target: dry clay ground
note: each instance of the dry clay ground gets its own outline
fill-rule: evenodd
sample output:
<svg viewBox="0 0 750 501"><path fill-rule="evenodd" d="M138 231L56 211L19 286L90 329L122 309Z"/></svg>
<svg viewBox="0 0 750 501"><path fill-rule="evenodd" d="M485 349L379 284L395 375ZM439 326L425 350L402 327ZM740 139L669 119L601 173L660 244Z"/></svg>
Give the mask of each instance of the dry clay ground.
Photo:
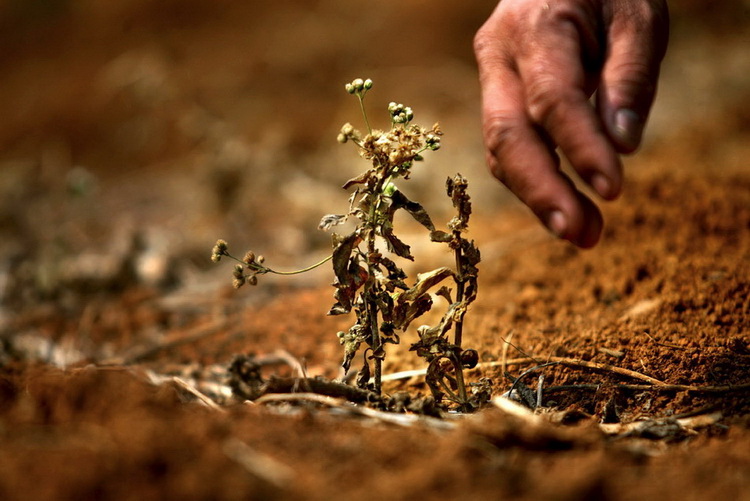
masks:
<svg viewBox="0 0 750 501"><path fill-rule="evenodd" d="M111 18L95 8L96 29L107 31L105 21L134 15L122 37L134 37L140 48L119 57L122 46L87 44L85 29L67 38L65 25L49 36L79 57L67 65L84 76L109 59L104 80L126 82L105 113L76 104L89 91L62 77L60 104L48 95L38 109L20 97L39 75L49 79L65 65L48 56L55 50L4 33L6 43L29 58L13 64L0 91L4 103L22 102L1 131L3 154L0 385L0 499L613 499L750 499L750 172L747 167L750 109L736 87L721 95L730 102L697 122L662 134L628 165L628 187L621 200L605 207L607 226L600 246L583 252L548 236L518 204L477 205L470 233L482 250L479 297L467 316L465 344L479 351L481 365L468 373L472 381L490 377L497 397L511 387L504 370L515 378L528 368L555 361L522 379L534 392L543 374L541 405L535 412L496 400L475 415L434 419L374 411L330 399L242 402L228 394L225 369L234 356L251 352L271 362L264 373L290 374L301 369L309 376L337 377L341 351L335 335L350 319L325 317L333 291L325 270L296 280L263 280L256 289L232 290L229 264L210 265L208 258L215 237L228 237L232 246L254 245L308 261L325 252L325 236L301 238L297 228L314 227L322 204L330 191L305 203L300 185L342 182L338 158L309 147L321 134L299 126L287 144L256 124L239 124L233 132L215 115L231 118L274 108L252 99L261 79L236 82L218 70L240 60L208 51L191 61L201 43L235 51L242 29L215 29L232 23L193 2L174 32L147 2L123 2ZM408 349L413 332L386 359L386 375L424 367ZM250 71L285 72L286 83L305 60L277 53L281 70L250 57ZM386 392L427 393L421 375L388 381ZM314 115L331 103L310 104L279 87L277 101ZM310 84L326 87L332 74L356 63L323 58L310 63L330 72ZM430 268L451 256L419 247L418 261ZM486 174L472 171L470 192L486 200ZM290 8L301 29L315 32L318 17ZM284 188L261 165L296 188L286 204L278 204ZM248 155L238 137L268 134ZM278 154L304 162L298 173L282 169ZM236 17L280 19L235 5ZM731 63L730 52L719 34L711 47ZM385 8L367 19L374 24L400 12ZM232 190L246 170L253 173L242 185L251 198ZM156 50L147 30L158 32L167 52ZM445 73L460 81L461 64L452 61ZM35 123L48 132L38 143L30 133ZM409 232L403 237L417 249L423 235ZM314 50L347 51L335 40ZM451 154L449 115L443 156ZM172 240L176 226L191 234ZM482 153L467 147L470 164ZM201 190L220 195L217 205ZM664 102L675 102L667 84ZM191 74L196 67L219 72ZM452 13L442 27L458 23ZM280 211L291 223L280 226Z"/></svg>
<svg viewBox="0 0 750 501"><path fill-rule="evenodd" d="M750 179L746 176L711 177L639 175L622 203L608 211L609 228L599 249L585 253L545 237L523 214L499 213L500 223L478 223L475 236L486 242L479 299L468 317L467 344L479 349L483 364L471 376L493 378L497 395L509 388L495 362L532 356L540 363L559 358L597 363L594 369L573 364L544 368L545 386L580 385L545 393L539 420L490 407L472 416L435 421L392 423L384 416L362 416L339 403L256 404L231 400L220 388L226 363L237 353L269 354L284 349L306 362L308 374L332 373L340 351L333 333L341 322L321 317L329 302L329 289L287 289L250 305L239 306L237 296L227 288L207 299L214 306L182 328L175 326L158 342L125 352L122 360L96 364L83 361L62 370L46 364L18 361L21 347L8 342L0 381L1 415L0 487L3 499L155 499L171 498L262 499L411 499L417 497L549 499L747 499L750 486L750 345L748 341L750 213ZM92 343L102 342L112 321L123 336L169 316L157 293L136 286L98 306L86 329ZM42 313L21 323L50 333L61 319ZM417 360L398 353L385 372L421 367ZM386 385L388 390L426 391L418 376L410 381ZM599 423L627 424L656 419L646 429L602 429ZM512 375L537 363L507 366Z"/></svg>

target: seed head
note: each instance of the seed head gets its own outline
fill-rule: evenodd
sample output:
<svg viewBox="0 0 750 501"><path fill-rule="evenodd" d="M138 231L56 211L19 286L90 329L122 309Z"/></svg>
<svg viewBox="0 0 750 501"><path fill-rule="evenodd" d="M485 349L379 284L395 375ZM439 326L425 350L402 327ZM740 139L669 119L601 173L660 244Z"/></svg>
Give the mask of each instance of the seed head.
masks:
<svg viewBox="0 0 750 501"><path fill-rule="evenodd" d="M214 262L219 262L222 256L227 255L228 247L227 243L222 239L218 239L212 250L211 260Z"/></svg>
<svg viewBox="0 0 750 501"><path fill-rule="evenodd" d="M425 137L425 144L427 148L434 151L439 149L441 144L440 143L440 137L433 133L428 133Z"/></svg>
<svg viewBox="0 0 750 501"><path fill-rule="evenodd" d="M410 122L414 118L413 112L411 108L399 103L391 102L388 106L388 110L391 116L393 122L397 124L405 124Z"/></svg>

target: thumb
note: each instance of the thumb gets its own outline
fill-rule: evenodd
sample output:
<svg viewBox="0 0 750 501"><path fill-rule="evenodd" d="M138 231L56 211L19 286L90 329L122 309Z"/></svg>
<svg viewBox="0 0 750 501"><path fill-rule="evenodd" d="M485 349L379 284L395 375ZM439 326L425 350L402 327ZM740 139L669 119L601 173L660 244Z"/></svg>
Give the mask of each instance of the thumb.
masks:
<svg viewBox="0 0 750 501"><path fill-rule="evenodd" d="M615 146L620 153L630 153L637 149L640 144L643 130L655 96L660 66L666 50L668 34L668 21L665 3L662 11L650 11L639 13L625 10L614 17L609 30L608 55L604 63L597 100L600 115ZM659 9L649 2L639 4L645 9Z"/></svg>

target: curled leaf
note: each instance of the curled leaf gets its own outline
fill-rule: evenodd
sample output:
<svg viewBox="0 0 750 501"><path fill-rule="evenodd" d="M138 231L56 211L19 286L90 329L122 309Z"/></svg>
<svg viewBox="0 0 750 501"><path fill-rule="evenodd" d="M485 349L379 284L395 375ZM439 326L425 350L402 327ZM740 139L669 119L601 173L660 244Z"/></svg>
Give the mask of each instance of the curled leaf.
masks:
<svg viewBox="0 0 750 501"><path fill-rule="evenodd" d="M334 273L340 284L350 284L353 280L349 270L350 266L350 257L355 246L359 244L361 239L357 232L353 232L340 240L334 249L332 258Z"/></svg>
<svg viewBox="0 0 750 501"><path fill-rule="evenodd" d="M403 208L418 222L430 231L434 231L435 227L430 217L422 205L416 202L410 200L399 190L395 190L391 197L392 200L390 210L392 221L392 213L399 209Z"/></svg>
<svg viewBox="0 0 750 501"><path fill-rule="evenodd" d="M422 295L428 291L434 286L443 280L448 277L453 276L453 271L446 267L442 267L431 271L417 275L417 283L410 289L402 294L404 300L411 301Z"/></svg>
<svg viewBox="0 0 750 501"><path fill-rule="evenodd" d="M331 227L339 225L345 222L348 216L345 215L329 214L324 216L323 217L318 225L318 229L325 231L329 230Z"/></svg>
<svg viewBox="0 0 750 501"><path fill-rule="evenodd" d="M435 230L430 232L430 240L433 242L446 243L451 241L454 237L449 233L445 232L441 230Z"/></svg>
<svg viewBox="0 0 750 501"><path fill-rule="evenodd" d="M368 170L357 176L349 180L343 185L343 189L347 189L352 186L356 184L365 184L372 178L373 174L373 170Z"/></svg>
<svg viewBox="0 0 750 501"><path fill-rule="evenodd" d="M403 258L414 261L414 259L410 252L410 246L401 241L393 232L392 228L382 229L382 235L388 246L389 251Z"/></svg>
<svg viewBox="0 0 750 501"><path fill-rule="evenodd" d="M462 232L466 230L468 226L469 217L472 210L470 198L467 192L468 180L459 174L457 174L452 178L448 178L446 184L447 195L451 197L453 205L457 210L458 214L448 224L449 228L454 231L458 231Z"/></svg>

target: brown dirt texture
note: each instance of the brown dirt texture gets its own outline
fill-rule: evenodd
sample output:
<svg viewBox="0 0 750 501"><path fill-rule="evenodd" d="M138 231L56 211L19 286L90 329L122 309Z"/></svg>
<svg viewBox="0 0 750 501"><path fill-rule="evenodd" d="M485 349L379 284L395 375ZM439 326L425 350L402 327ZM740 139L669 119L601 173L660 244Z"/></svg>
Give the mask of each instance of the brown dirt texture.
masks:
<svg viewBox="0 0 750 501"><path fill-rule="evenodd" d="M549 236L525 209L485 172L479 125L479 91L471 48L472 35L493 8L493 1L437 5L433 2L252 2L0 0L0 352L0 500L129 499L548 499L667 500L750 499L750 95L749 12L747 2L681 2L673 7L671 43L646 141L640 153L626 160L627 189L619 200L603 205L606 227L600 245L584 252ZM282 269L316 261L330 251L330 238L315 228L322 214L346 211L348 194L338 187L366 166L351 149L334 141L342 123L358 120L358 109L342 85L358 75L375 80L370 107L396 99L414 107L417 123L442 122L443 145L408 182L410 197L423 203L437 221L452 217L443 181L458 170L467 177L474 205L470 234L482 251L478 298L466 316L464 344L479 351L480 365L466 372L471 383L489 377L495 399L478 413L437 418L381 411L332 399L294 396L250 402L231 396L226 371L234 356L251 354L269 362L263 374L338 377L342 351L335 334L353 319L326 316L333 294L329 268L298 277L261 277L259 286L233 290L230 265L210 263L210 250L217 238L227 239L234 250L251 248ZM451 256L405 222L402 238L411 244L417 260L406 267L410 276L449 263ZM408 351L413 331L387 354L384 374L424 369L424 361ZM385 393L428 394L424 377L418 374L386 381ZM499 398L520 375L536 410Z"/></svg>

